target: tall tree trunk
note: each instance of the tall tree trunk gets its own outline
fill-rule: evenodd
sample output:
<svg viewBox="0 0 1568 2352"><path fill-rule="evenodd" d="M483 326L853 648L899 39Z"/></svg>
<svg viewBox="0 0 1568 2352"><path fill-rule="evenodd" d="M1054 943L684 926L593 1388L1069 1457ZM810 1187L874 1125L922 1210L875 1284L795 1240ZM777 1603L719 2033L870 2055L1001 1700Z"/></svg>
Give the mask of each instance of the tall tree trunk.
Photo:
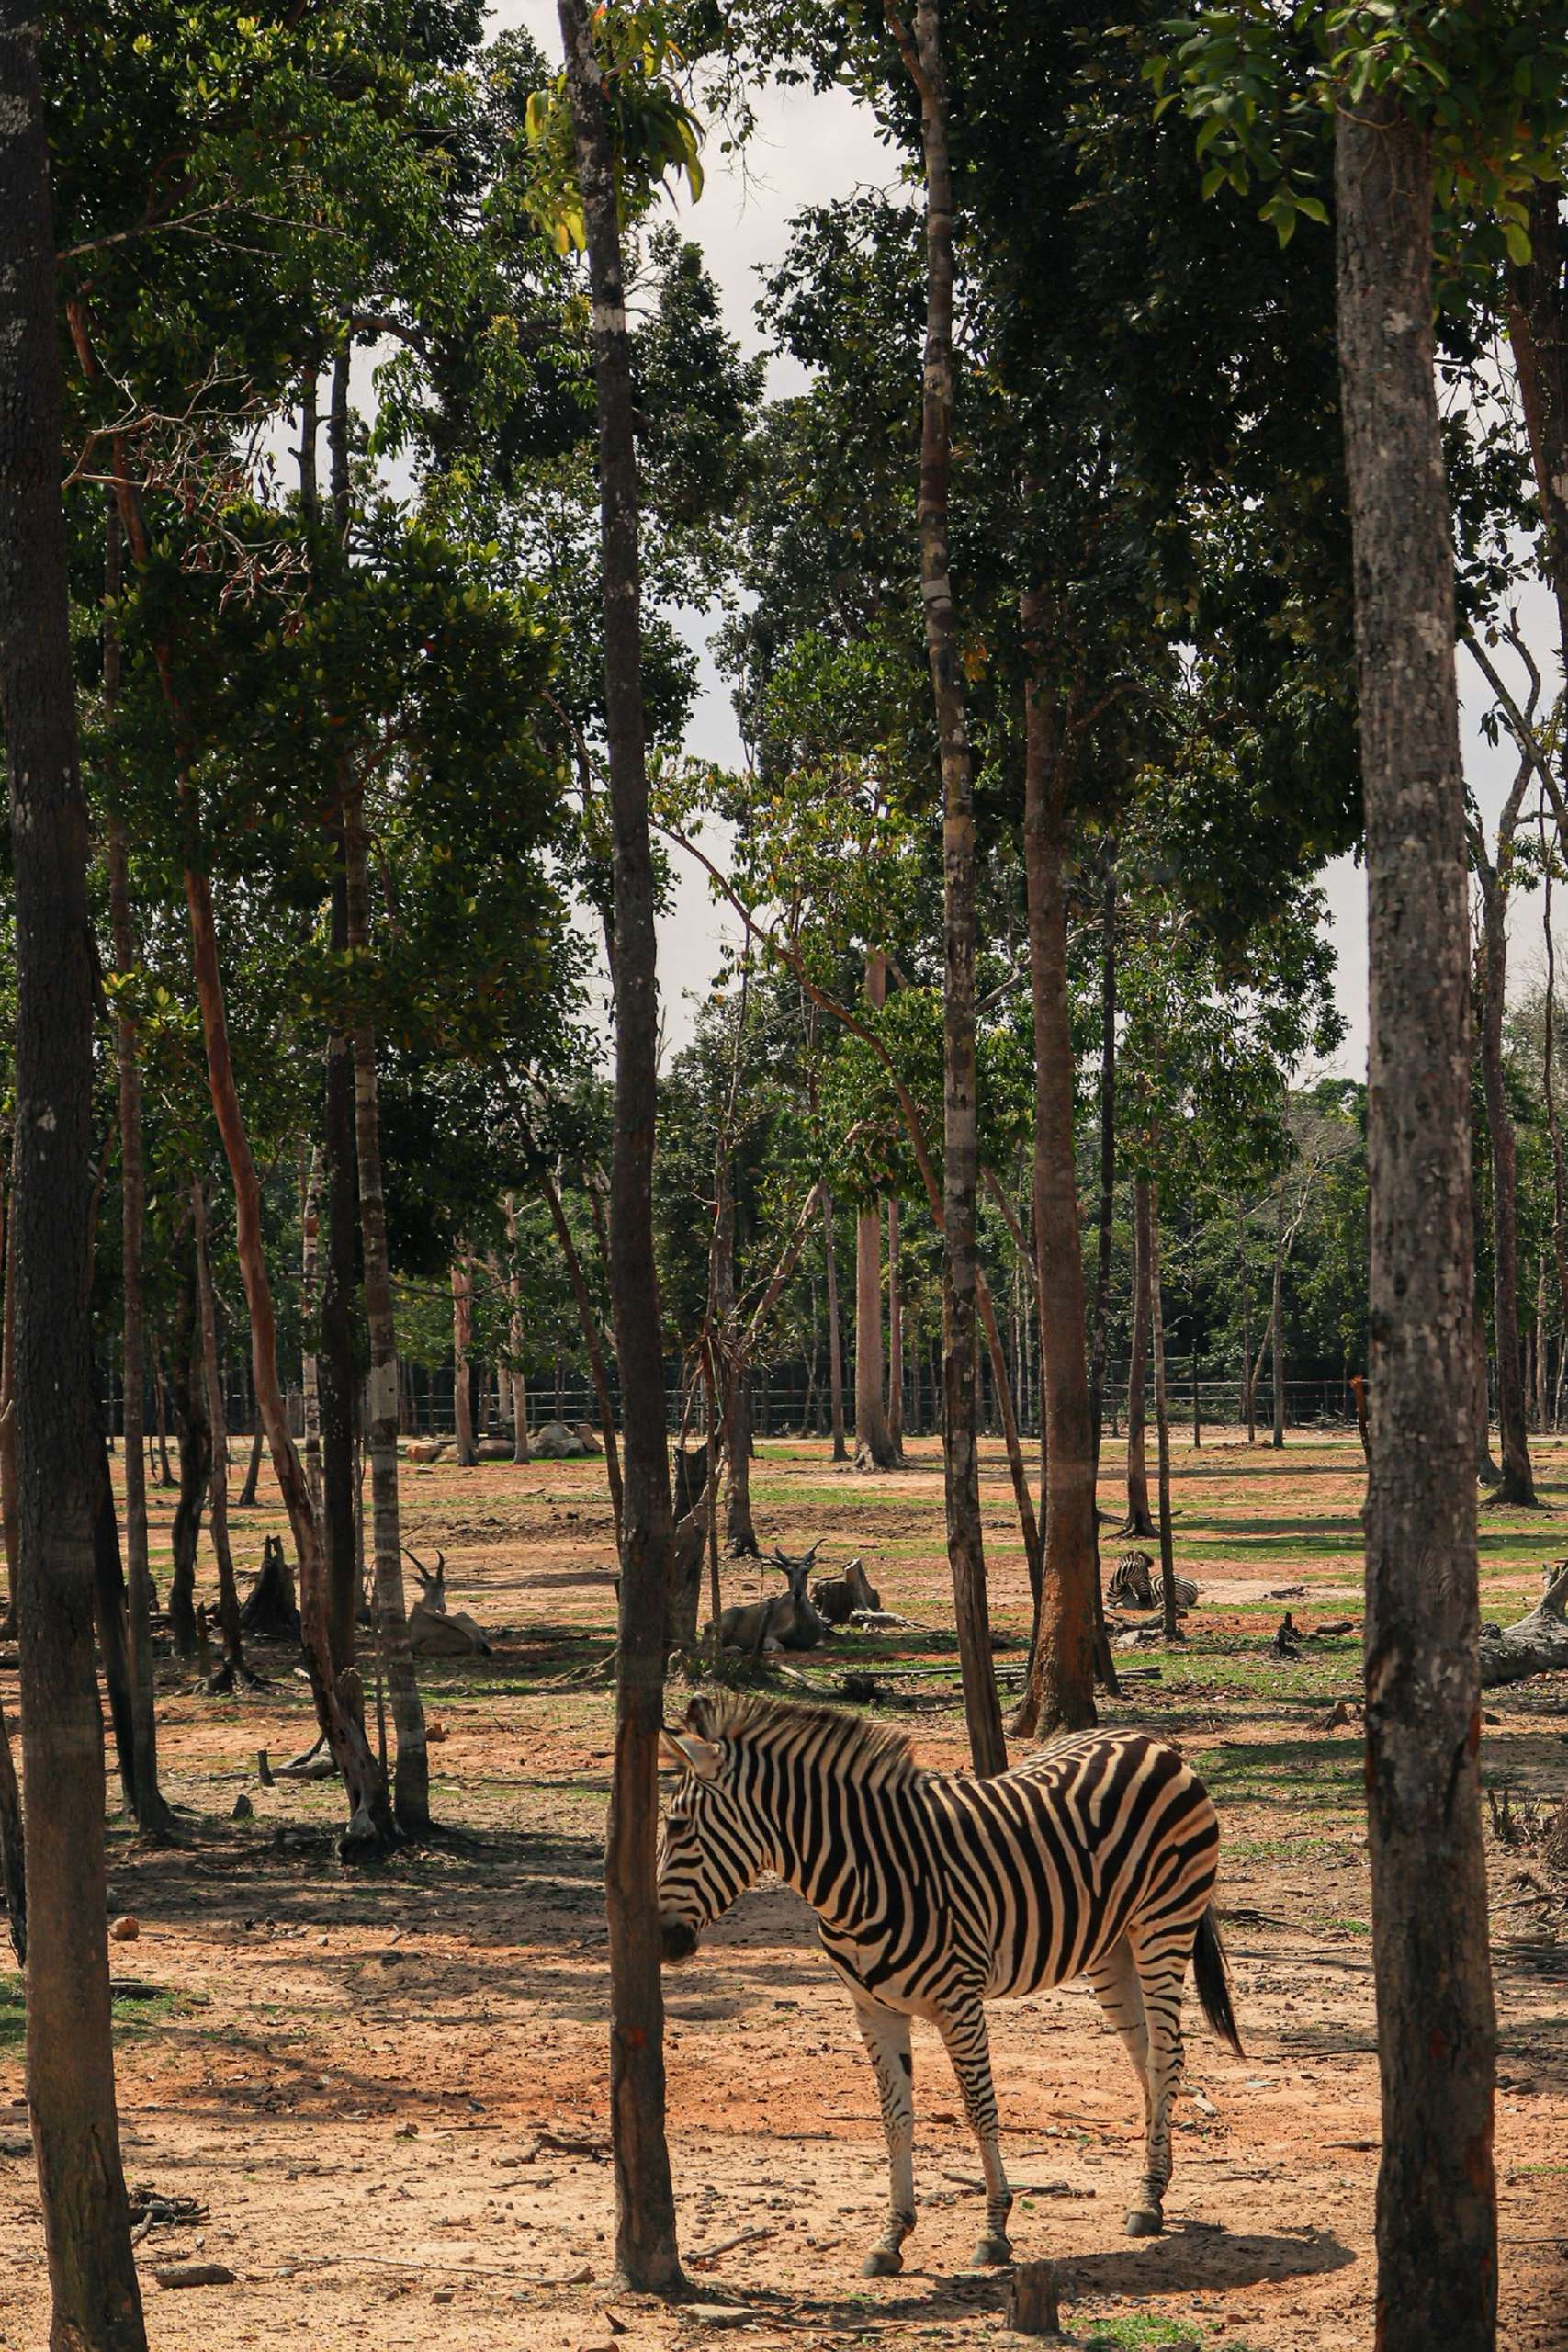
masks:
<svg viewBox="0 0 1568 2352"><path fill-rule="evenodd" d="M1544 1256L1538 1261L1532 1349L1533 1404L1536 1428L1544 1434L1548 1427L1550 1382L1548 1366L1549 1353L1546 1316L1547 1288L1546 1265Z"/></svg>
<svg viewBox="0 0 1568 2352"><path fill-rule="evenodd" d="M850 1459L846 1439L841 1324L840 1313L832 1196L825 1187L822 1197L824 1238L826 1306L829 1329L829 1386L833 1462L838 1463Z"/></svg>
<svg viewBox="0 0 1568 2352"><path fill-rule="evenodd" d="M0 681L9 792L17 964L13 1227L17 1265L15 1404L19 1484L20 1693L26 1784L25 1857L28 1897L27 2080L51 2298L51 2352L145 2352L116 2112L107 1959L102 1728L93 1656L92 1501L95 1431L90 1313L94 972L87 888L88 821L78 770L65 534L60 491L62 460L58 330L47 150L35 46L39 14L17 0L0 0Z"/></svg>
<svg viewBox="0 0 1568 2352"><path fill-rule="evenodd" d="M897 1460L885 1407L885 1368L883 1328L882 1227L880 1203L873 1200L858 1213L856 1229L855 1423L855 1462L858 1468L870 1470L894 1467ZM865 996L871 1006L881 1008L886 994L886 957L879 951L868 956L865 977Z"/></svg>
<svg viewBox="0 0 1568 2352"><path fill-rule="evenodd" d="M357 1483L355 1466L359 1413L355 1330L358 1283L359 1182L356 1164L354 1053L350 1035L335 1029L328 1037L323 1095L323 1193L326 1210L320 1329L319 1384L321 1452L321 1527L328 1589L329 1628L334 1675L353 1663L361 1589L356 1519ZM344 955L349 944L341 803L346 786L339 776L339 807L334 819L331 935L334 954Z"/></svg>
<svg viewBox="0 0 1568 2352"><path fill-rule="evenodd" d="M1557 605L1560 651L1568 666L1568 293L1563 269L1562 193L1560 183L1543 180L1535 187L1529 207L1529 260L1508 269L1508 326L1540 509L1542 567Z"/></svg>
<svg viewBox="0 0 1568 2352"><path fill-rule="evenodd" d="M887 1224L888 1356L887 1366L887 1426L895 1454L901 1463L903 1456L904 1418L904 1350L901 1259L900 1211L897 1195L890 1194L886 1204Z"/></svg>
<svg viewBox="0 0 1568 2352"><path fill-rule="evenodd" d="M1249 1276L1246 1240L1246 1215L1238 1202L1237 1220L1238 1278L1242 1358L1242 1409L1248 1446L1256 1444L1256 1386L1252 1365Z"/></svg>
<svg viewBox="0 0 1568 2352"><path fill-rule="evenodd" d="M1021 617L1033 676L1027 691L1023 846L1027 885L1034 1057L1032 1199L1041 1341L1045 1539L1043 1610L1032 1665L1032 1688L1039 1693L1038 1729L1047 1736L1095 1723L1096 1563L1094 1458L1086 1349L1087 1311L1075 1164L1075 1072L1066 946L1066 802L1068 748L1062 739L1060 712L1043 667L1048 614L1043 598L1029 594L1021 601Z"/></svg>
<svg viewBox="0 0 1568 2352"><path fill-rule="evenodd" d="M1543 897L1543 933L1546 983L1543 1015L1542 1088L1550 1136L1552 1184L1551 1234L1559 1306L1560 1365L1568 1362L1568 1189L1565 1185L1563 1141L1555 1087L1555 950L1552 928L1552 872L1547 848L1544 816L1541 820Z"/></svg>
<svg viewBox="0 0 1568 2352"><path fill-rule="evenodd" d="M1497 2285L1493 2120L1495 2041L1479 1792L1478 1578L1472 1419L1474 1362L1466 841L1454 668L1453 561L1433 364L1432 174L1427 141L1387 94L1371 92L1337 117L1338 334L1352 528L1361 752L1366 807L1371 990L1368 1144L1371 1209L1371 1465L1367 1500L1366 1711L1370 1849L1383 2123L1377 2208L1379 2352L1492 2352Z"/></svg>
<svg viewBox="0 0 1568 2352"><path fill-rule="evenodd" d="M300 1282L301 1375L303 1419L303 1468L313 1508L320 1515L322 1500L321 1446L320 1388L320 1224L321 1158L317 1148L301 1139L299 1178L301 1247Z"/></svg>
<svg viewBox="0 0 1568 2352"><path fill-rule="evenodd" d="M642 689L637 483L632 379L612 141L592 36L590 0L558 0L592 288L601 507L604 687L614 856L615 1125L612 1174L611 1289L626 1443L615 1755L605 1860L611 1980L611 2115L617 2208L616 2275L631 2290L670 2291L682 2281L665 2122L664 2025L655 1869L659 1813L657 1771L668 1610L673 1555L660 1320L651 1211L658 1031L657 956Z"/></svg>
<svg viewBox="0 0 1568 2352"><path fill-rule="evenodd" d="M398 1458L399 1366L385 1201L374 1031L369 1017L360 1011L350 1038L355 1115L354 1143L370 1351L367 1396L376 1631L393 1720L396 1751L391 1794L398 1826L408 1835L420 1836L430 1826L429 1776L426 1728L409 1633L402 1571ZM363 797L352 789L342 809L347 946L363 991L370 944L370 899Z"/></svg>
<svg viewBox="0 0 1568 2352"><path fill-rule="evenodd" d="M526 1404L526 1383L524 1358L525 1337L521 1274L517 1254L516 1193L509 1192L506 1196L506 1224L509 1250L508 1292L510 1311L508 1339L509 1360L508 1372L513 1418L514 1464L527 1464L530 1459ZM606 1444L610 1442L614 1432L607 1432Z"/></svg>
<svg viewBox="0 0 1568 2352"><path fill-rule="evenodd" d="M265 1442L265 1434L258 1414L253 1436L245 1479L238 1498L238 1508L253 1508L256 1507L261 1463Z"/></svg>
<svg viewBox="0 0 1568 2352"><path fill-rule="evenodd" d="M547 1173L541 1174L541 1186L561 1250L573 1293L602 1420L607 1480L616 1535L617 1550L621 1549L624 1504L623 1482L609 1378L592 1302L570 1231L558 1185Z"/></svg>
<svg viewBox="0 0 1568 2352"><path fill-rule="evenodd" d="M15 1409L15 1335L16 1269L15 1217L8 1214L6 1222L3 1313L0 1317L0 1533L3 1537L7 1586L5 1628L7 1638L16 1637L16 1607L19 1576L19 1512ZM10 1178L14 1185L15 1147L13 1129Z"/></svg>
<svg viewBox="0 0 1568 2352"><path fill-rule="evenodd" d="M127 1811L136 1817L135 1748L131 1710L126 1593L109 1455L95 1394L93 1540L96 1614L99 1645L122 1795Z"/></svg>
<svg viewBox="0 0 1568 2352"><path fill-rule="evenodd" d="M942 49L939 0L917 0L914 55L899 26L896 29L920 100L925 187L926 327L919 504L922 601L942 776L944 913L943 1424L946 1521L969 1743L976 1770L984 1776L1006 1770L1006 1747L991 1651L978 1476L976 1307L976 1189L978 1174L975 987L976 928L973 772L948 546L953 413L953 221L945 68Z"/></svg>
<svg viewBox="0 0 1568 2352"><path fill-rule="evenodd" d="M121 1010L115 1023L118 1122L121 1157L124 1495L128 1596L127 1625L137 1823L143 1835L164 1829L168 1814L158 1783L152 1631L154 1594L150 1567L146 1484L145 1398L147 1372L143 1278L145 1183L141 1083L135 1023ZM122 820L111 814L107 827L111 924L117 973L127 979L136 967L136 945L130 899L129 842ZM104 696L109 708L117 702L121 673L118 602L122 584L123 534L118 510L111 496L106 514L106 619L104 636Z"/></svg>
<svg viewBox="0 0 1568 2352"><path fill-rule="evenodd" d="M228 1515L229 1464L226 1404L219 1357L216 1308L210 1265L205 1193L199 1178L191 1184L201 1356L210 1438L209 1531L219 1575L220 1623L227 1674L236 1686L245 1675L238 1592L230 1539Z"/></svg>
<svg viewBox="0 0 1568 2352"><path fill-rule="evenodd" d="M175 1314L170 1389L177 1436L179 1485L171 1531L171 1577L168 1598L169 1621L176 1650L183 1657L195 1657L198 1648L195 1590L200 1528L211 1476L212 1442L201 1368L197 1285L193 1254L182 1275Z"/></svg>
<svg viewBox="0 0 1568 2352"><path fill-rule="evenodd" d="M1272 1395L1272 1421L1271 1442L1275 1449L1282 1449L1285 1443L1286 1414L1285 1371L1283 1332L1282 1284L1285 1238L1284 1178L1281 1174L1277 1195L1277 1224L1271 1294L1269 1332Z"/></svg>
<svg viewBox="0 0 1568 2352"><path fill-rule="evenodd" d="M462 1467L475 1467L477 1457L473 1422L472 1388L469 1358L472 1321L472 1260L466 1246L451 1264L453 1313L454 1401L457 1464ZM558 1419L560 1411L558 1377Z"/></svg>
<svg viewBox="0 0 1568 2352"><path fill-rule="evenodd" d="M236 1250L249 1310L254 1382L260 1413L299 1561L301 1633L318 1719L343 1779L350 1819L344 1842L345 1851L383 1851L395 1838L389 1794L365 1733L362 1687L355 1668L333 1668L328 1597L321 1534L291 1433L277 1369L276 1317L265 1255L261 1191L234 1081L210 890L206 876L192 865L185 877L211 1099L232 1181L236 1205Z"/></svg>
<svg viewBox="0 0 1568 2352"><path fill-rule="evenodd" d="M1131 1536L1150 1537L1156 1532L1150 1510L1146 1457L1146 1415L1145 1399L1151 1315L1150 1179L1140 1174L1134 1184L1134 1313L1129 1367L1126 1453L1127 1513L1122 1532Z"/></svg>
<svg viewBox="0 0 1568 2352"><path fill-rule="evenodd" d="M1181 1639L1177 1611L1171 1498L1169 1421L1160 1254L1161 1233L1157 1192L1150 1182L1148 1219L1151 1311L1151 1341L1153 1357L1156 1441L1159 1548L1163 1577L1162 1632L1167 1644Z"/></svg>
<svg viewBox="0 0 1568 2352"><path fill-rule="evenodd" d="M716 1204L713 1239L713 1300L719 1341L721 1450L727 1462L726 1542L731 1557L755 1556L759 1551L750 1506L750 1474L753 1440L750 1363L736 1329L736 1295L734 1253L734 1200L729 1180L727 1140L721 1137L716 1170Z"/></svg>
<svg viewBox="0 0 1568 2352"><path fill-rule="evenodd" d="M1474 860L1482 898L1481 1061L1492 1172L1493 1323L1497 1368L1497 1410L1503 1474L1495 1500L1516 1510L1538 1507L1529 1447L1521 1361L1517 1290L1517 1144L1505 1081L1503 1029L1506 982L1506 898L1514 825L1530 768L1525 763L1500 820L1495 865L1478 846Z"/></svg>
<svg viewBox="0 0 1568 2352"><path fill-rule="evenodd" d="M1114 842L1106 846L1101 919L1101 1021L1099 1103L1099 1177L1096 1272L1090 1344L1090 1418L1091 1453L1097 1487L1102 1440L1116 1179L1116 1025L1118 1004L1117 933L1117 876Z"/></svg>

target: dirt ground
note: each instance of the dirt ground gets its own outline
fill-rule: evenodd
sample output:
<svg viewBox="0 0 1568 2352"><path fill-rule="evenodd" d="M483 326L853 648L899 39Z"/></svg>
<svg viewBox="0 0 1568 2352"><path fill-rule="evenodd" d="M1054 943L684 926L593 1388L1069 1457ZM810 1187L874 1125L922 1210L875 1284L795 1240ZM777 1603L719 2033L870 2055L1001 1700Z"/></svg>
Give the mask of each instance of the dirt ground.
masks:
<svg viewBox="0 0 1568 2352"><path fill-rule="evenodd" d="M858 2277L885 2206L885 2159L872 2074L800 1902L776 1884L753 1892L668 1984L670 2137L693 2300L667 2307L610 2292L614 2193L605 2152L606 1984L599 1878L611 1720L605 1690L558 1685L609 1642L611 1532L601 1462L409 1469L405 1532L423 1557L446 1550L450 1599L494 1632L492 1658L427 1670L436 1811L453 1836L378 1871L345 1873L331 1858L335 1793L256 1771L308 1745L308 1694L285 1657L265 1660L274 1686L234 1702L208 1700L172 1657L159 1669L162 1762L188 1843L141 1849L110 1804L112 1908L140 1920L139 1939L112 1948L127 2172L132 2184L198 2200L203 2217L141 2241L151 2341L163 2352L280 2346L649 2352L738 2336L757 2348L878 2342L970 2348L1005 2335L1005 2280L968 2267L981 2215L978 2165L936 2037L916 2027L918 2228L899 2279ZM1201 1587L1184 1645L1122 1658L1159 1671L1103 1710L1177 1739L1207 1779L1223 1817L1222 1886L1247 2059L1219 2049L1194 2011L1165 2237L1131 2243L1120 2226L1139 2150L1135 2085L1083 1986L990 2011L1021 2258L1054 2256L1065 2275L1064 2324L1077 2341L1258 2352L1371 2346L1377 2089L1359 1726L1328 1720L1359 1689L1360 1453L1353 1437L1250 1451L1217 1430L1176 1459L1178 1562ZM1515 2352L1568 2347L1566 1912L1520 1832L1568 1780L1568 1676L1491 1695L1485 1736L1501 2057L1497 2128L1504 2345ZM937 1450L922 1442L901 1475L833 1472L820 1444L765 1443L753 1485L763 1544L824 1539L825 1564L861 1553L886 1606L934 1631L850 1637L808 1668L885 1666L886 1688L930 1694L900 1714L929 1762L963 1760ZM0 1975L0 2346L33 2352L47 2336L39 2212L22 2102L20 1988ZM1504 1622L1532 1603L1544 1558L1568 1549L1568 1455L1544 1448L1545 1512L1483 1518L1484 1614ZM1013 1643L1027 1625L1025 1573L999 1447L985 1462L993 1614ZM153 2271L183 2257L226 2263L233 2285L160 2292ZM240 1557L254 1566L275 1510L239 1515ZM1269 1654L1283 1609L1308 1635L1296 1663ZM1119 1510L1120 1447L1111 1447L1101 1501ZM727 1600L773 1580L730 1567ZM168 1497L159 1495L154 1541L166 1563Z"/></svg>

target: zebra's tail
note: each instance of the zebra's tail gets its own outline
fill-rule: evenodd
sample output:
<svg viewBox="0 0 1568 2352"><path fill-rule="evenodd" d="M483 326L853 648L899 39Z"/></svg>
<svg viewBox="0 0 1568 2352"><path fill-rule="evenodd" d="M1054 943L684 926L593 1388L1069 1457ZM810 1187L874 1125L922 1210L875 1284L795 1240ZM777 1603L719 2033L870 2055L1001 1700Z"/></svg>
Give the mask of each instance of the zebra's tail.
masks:
<svg viewBox="0 0 1568 2352"><path fill-rule="evenodd" d="M1238 2056L1245 2056L1234 2012L1230 1979L1214 1906L1211 1903L1199 1921L1194 1953L1194 1978L1200 2004L1210 2027Z"/></svg>

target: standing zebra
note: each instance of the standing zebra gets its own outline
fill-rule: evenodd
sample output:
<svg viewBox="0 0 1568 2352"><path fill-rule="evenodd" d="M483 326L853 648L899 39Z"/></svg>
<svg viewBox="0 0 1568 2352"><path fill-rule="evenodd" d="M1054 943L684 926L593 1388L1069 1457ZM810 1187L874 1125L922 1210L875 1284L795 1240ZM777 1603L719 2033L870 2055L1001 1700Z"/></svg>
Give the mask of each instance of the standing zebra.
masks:
<svg viewBox="0 0 1568 2352"><path fill-rule="evenodd" d="M1169 2101L1181 2067L1180 2003L1190 1958L1209 2024L1240 2054L1225 1966L1210 1898L1217 1870L1218 1820L1202 1784L1173 1748L1138 1732L1074 1735L992 1780L927 1772L916 1766L904 1734L830 1709L746 1698L693 1702L684 1732L665 1734L668 1753L682 1769L660 1844L659 1895L665 1961L689 1957L703 1930L770 1869L796 1889L818 1914L821 1945L849 1989L879 2086L890 2165L890 2218L863 2275L898 2272L903 2241L915 2225L910 2017L930 2018L942 2033L983 2159L987 2223L976 2260L1005 2263L1011 2198L1003 2166L984 2010L987 1997L1023 1995L1086 1973L1134 2064L1145 2099L1146 2163L1125 2227L1132 2236L1158 2233L1171 2169Z"/></svg>

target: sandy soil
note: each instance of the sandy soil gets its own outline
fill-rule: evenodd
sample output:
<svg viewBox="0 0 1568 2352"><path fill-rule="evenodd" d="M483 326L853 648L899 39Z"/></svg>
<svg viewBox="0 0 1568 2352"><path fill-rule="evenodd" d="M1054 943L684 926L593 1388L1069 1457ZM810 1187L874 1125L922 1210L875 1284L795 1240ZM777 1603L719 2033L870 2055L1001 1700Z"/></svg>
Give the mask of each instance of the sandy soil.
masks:
<svg viewBox="0 0 1568 2352"><path fill-rule="evenodd" d="M257 2346L538 2347L541 2352L698 2346L733 2331L755 2347L885 2341L971 2347L1004 2335L1005 2281L968 2267L980 2216L978 2165L936 2037L916 2028L919 2224L898 2280L858 2278L886 2199L883 2147L871 2073L801 1904L776 1885L751 1894L669 1985L670 2133L694 2300L666 2308L610 2291L614 2191L605 2154L605 1969L599 1876L610 1718L604 1689L556 1686L609 1639L611 1527L599 1463L412 1471L408 1539L424 1557L444 1547L451 1600L497 1631L492 1659L428 1671L442 1841L378 1872L344 1873L331 1858L332 1791L256 1778L255 1750L281 1758L308 1744L307 1694L277 1657L273 1688L233 1702L206 1699L173 1658L160 1668L162 1761L189 1845L149 1852L111 1815L112 1906L140 1920L139 1939L113 1947L127 2172L132 2183L199 2200L206 2217L141 2243L151 2341L164 2352ZM1059 2262L1075 2338L1256 2351L1371 2346L1377 2089L1358 1728L1327 1721L1358 1690L1359 1453L1352 1439L1250 1453L1218 1433L1177 1461L1178 1553L1202 1589L1181 1650L1137 1652L1122 1663L1161 1668L1105 1710L1179 1739L1217 1797L1225 1841L1222 1889L1247 2057L1237 2062L1193 2024L1165 2238L1129 2243L1120 2222L1138 2153L1136 2090L1085 1988L991 2010L1020 2256ZM1483 1759L1504 1826L1491 1857L1502 2064L1497 2143L1504 2342L1514 2352L1568 2346L1564 1905L1509 1826L1556 1798L1568 1763L1568 1677L1494 1694ZM791 1548L823 1534L825 1563L862 1553L886 1605L932 1629L948 1623L939 1463L927 1443L906 1473L867 1479L830 1470L819 1446L768 1443L754 1476L759 1532ZM38 2208L21 2098L19 1996L0 1979L0 2346L33 2352L47 2334ZM909 1633L851 1640L841 1653L931 1702L903 1715L926 1759L962 1761L952 1640ZM1545 1515L1485 1519L1486 1614L1517 1615L1564 1539L1568 1459L1547 1455ZM1017 1637L1027 1621L1023 1566L999 1453L986 1460L991 1576L998 1628ZM153 2271L188 2256L226 2262L232 2286L160 2292ZM1297 1663L1274 1660L1269 1640L1285 1607L1310 1636ZM240 1556L254 1565L273 1510L241 1517ZM732 1568L725 1598L744 1599L765 1577ZM1117 1502L1113 1448L1102 1499Z"/></svg>

